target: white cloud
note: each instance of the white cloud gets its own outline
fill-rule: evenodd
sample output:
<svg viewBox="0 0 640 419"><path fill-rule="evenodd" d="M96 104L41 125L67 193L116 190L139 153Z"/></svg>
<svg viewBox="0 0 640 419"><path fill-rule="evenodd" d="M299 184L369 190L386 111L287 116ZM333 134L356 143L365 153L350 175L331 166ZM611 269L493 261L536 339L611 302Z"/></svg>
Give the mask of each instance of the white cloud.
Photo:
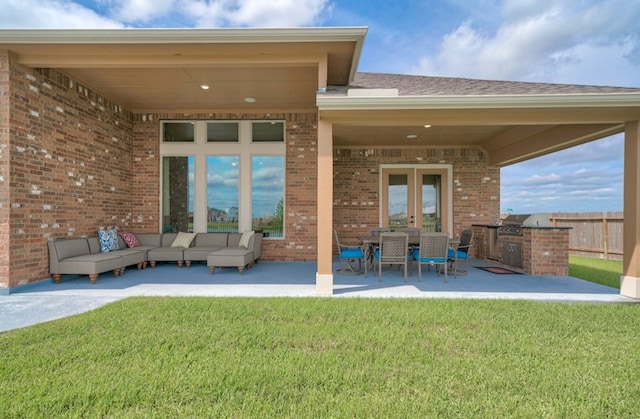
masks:
<svg viewBox="0 0 640 419"><path fill-rule="evenodd" d="M628 2L621 0L589 1L566 1L510 0L503 3L486 4L493 9L495 17L492 22L487 22L486 9L478 18L471 16L453 31L443 37L437 54L431 57L423 57L413 72L420 74L454 76L493 79L599 84L638 84L637 77L640 54L640 7L628 7Z"/></svg>
<svg viewBox="0 0 640 419"><path fill-rule="evenodd" d="M175 0L105 0L103 3L108 6L110 15L123 22L134 23L140 23L149 22L159 18L174 15L181 9Z"/></svg>
<svg viewBox="0 0 640 419"><path fill-rule="evenodd" d="M67 0L3 0L0 16L0 28L115 28L127 26L136 27L222 27L230 26L243 27L293 27L319 25L323 17L331 11L329 0L274 0L270 1L258 0L101 0L89 3L86 7L79 2Z"/></svg>
<svg viewBox="0 0 640 419"><path fill-rule="evenodd" d="M159 2L161 10L156 10L156 2L149 0L135 0L132 7L129 0L117 0L121 5L121 9L131 8L140 16L139 20L144 21L162 18L175 21L177 15L191 26L200 27L220 27L224 26L245 27L293 27L314 25L320 22L320 17L328 8L328 0L275 0L269 1L255 0L163 0ZM119 13L122 18L126 18L125 14Z"/></svg>
<svg viewBox="0 0 640 419"><path fill-rule="evenodd" d="M0 15L0 27L16 29L49 28L119 28L124 26L121 22L102 16L94 11L75 2L64 0L3 0Z"/></svg>

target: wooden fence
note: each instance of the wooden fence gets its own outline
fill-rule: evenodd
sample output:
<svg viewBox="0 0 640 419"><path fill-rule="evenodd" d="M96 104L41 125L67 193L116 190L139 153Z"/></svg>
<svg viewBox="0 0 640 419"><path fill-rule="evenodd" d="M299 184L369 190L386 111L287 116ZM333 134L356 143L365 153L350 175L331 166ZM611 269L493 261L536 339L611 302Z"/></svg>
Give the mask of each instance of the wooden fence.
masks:
<svg viewBox="0 0 640 419"><path fill-rule="evenodd" d="M569 249L571 255L590 257L614 260L622 260L623 254L623 212L601 212L597 213L554 213L550 215L552 226L571 227Z"/></svg>

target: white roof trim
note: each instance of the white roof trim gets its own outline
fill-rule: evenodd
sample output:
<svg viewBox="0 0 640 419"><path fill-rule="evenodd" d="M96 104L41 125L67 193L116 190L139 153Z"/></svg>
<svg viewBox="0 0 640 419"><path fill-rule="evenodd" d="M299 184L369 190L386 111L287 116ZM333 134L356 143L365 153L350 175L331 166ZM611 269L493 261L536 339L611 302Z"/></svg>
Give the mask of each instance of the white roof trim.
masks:
<svg viewBox="0 0 640 419"><path fill-rule="evenodd" d="M245 28L183 29L35 29L18 30L12 29L0 29L0 43L29 44L127 44L146 43L150 44L161 43L263 43L274 42L287 43L341 41L355 41L358 45L357 49L358 59L368 27L313 27L311 28Z"/></svg>
<svg viewBox="0 0 640 419"><path fill-rule="evenodd" d="M370 97L317 95L317 105L320 110L370 110L393 109L453 109L512 108L542 108L565 107L614 107L635 106L640 107L640 93L605 93L601 94L568 94L534 95L475 95L453 96L436 96Z"/></svg>

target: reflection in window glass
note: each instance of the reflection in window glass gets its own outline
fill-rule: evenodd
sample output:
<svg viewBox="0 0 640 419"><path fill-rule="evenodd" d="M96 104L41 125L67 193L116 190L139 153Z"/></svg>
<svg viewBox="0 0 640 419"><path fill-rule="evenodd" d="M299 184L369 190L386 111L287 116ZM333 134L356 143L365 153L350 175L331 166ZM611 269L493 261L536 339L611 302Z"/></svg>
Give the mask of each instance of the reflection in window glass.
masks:
<svg viewBox="0 0 640 419"><path fill-rule="evenodd" d="M239 156L207 156L207 232L238 232L239 202Z"/></svg>
<svg viewBox="0 0 640 419"><path fill-rule="evenodd" d="M252 140L255 142L284 142L284 122L279 122L273 121L271 122L254 122L252 125Z"/></svg>
<svg viewBox="0 0 640 419"><path fill-rule="evenodd" d="M425 175L422 176L422 226L424 231L441 231L441 218L440 187L441 177L438 175Z"/></svg>
<svg viewBox="0 0 640 419"><path fill-rule="evenodd" d="M284 229L284 156L252 156L252 229L256 231L262 231L266 237L283 237Z"/></svg>
<svg viewBox="0 0 640 419"><path fill-rule="evenodd" d="M162 225L163 232L193 232L193 215L194 197L193 192L194 164L194 160L193 156L163 156L162 161L162 206L163 210Z"/></svg>
<svg viewBox="0 0 640 419"><path fill-rule="evenodd" d="M207 125L207 142L239 142L238 130L238 126L239 126L237 122L208 122Z"/></svg>
<svg viewBox="0 0 640 419"><path fill-rule="evenodd" d="M388 199L388 207L389 227L393 229L403 228L408 226L408 217L407 213L408 207L408 176L404 174L389 174Z"/></svg>
<svg viewBox="0 0 640 419"><path fill-rule="evenodd" d="M194 143L194 124L191 122L163 122L163 142L187 142Z"/></svg>

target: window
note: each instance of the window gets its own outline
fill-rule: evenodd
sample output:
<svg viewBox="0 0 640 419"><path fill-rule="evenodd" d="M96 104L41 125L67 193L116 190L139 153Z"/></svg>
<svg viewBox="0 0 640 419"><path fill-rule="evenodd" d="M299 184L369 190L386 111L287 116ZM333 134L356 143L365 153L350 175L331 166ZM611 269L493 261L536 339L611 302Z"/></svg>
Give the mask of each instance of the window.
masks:
<svg viewBox="0 0 640 419"><path fill-rule="evenodd" d="M236 156L207 156L207 232L238 232L239 208L239 194L238 190L239 170L239 158Z"/></svg>
<svg viewBox="0 0 640 419"><path fill-rule="evenodd" d="M281 156L252 156L252 229L256 231L262 231L266 237L283 237L284 205L284 158Z"/></svg>
<svg viewBox="0 0 640 419"><path fill-rule="evenodd" d="M252 138L253 142L284 142L284 122L254 122L252 125Z"/></svg>
<svg viewBox="0 0 640 419"><path fill-rule="evenodd" d="M194 169L193 156L163 156L162 162L162 231L165 232L193 231L193 209L194 205L193 182L192 184Z"/></svg>
<svg viewBox="0 0 640 419"><path fill-rule="evenodd" d="M194 124L191 122L167 122L163 123L162 136L163 142L185 142L194 143Z"/></svg>
<svg viewBox="0 0 640 419"><path fill-rule="evenodd" d="M207 125L207 142L239 142L238 122L208 122Z"/></svg>
<svg viewBox="0 0 640 419"><path fill-rule="evenodd" d="M191 231L195 232L218 231L241 232L252 230L262 230L268 238L283 238L285 234L283 220L285 209L284 195L285 153L285 125L283 121L195 121L161 121L161 142L160 146L161 162L161 225L163 231Z"/></svg>

